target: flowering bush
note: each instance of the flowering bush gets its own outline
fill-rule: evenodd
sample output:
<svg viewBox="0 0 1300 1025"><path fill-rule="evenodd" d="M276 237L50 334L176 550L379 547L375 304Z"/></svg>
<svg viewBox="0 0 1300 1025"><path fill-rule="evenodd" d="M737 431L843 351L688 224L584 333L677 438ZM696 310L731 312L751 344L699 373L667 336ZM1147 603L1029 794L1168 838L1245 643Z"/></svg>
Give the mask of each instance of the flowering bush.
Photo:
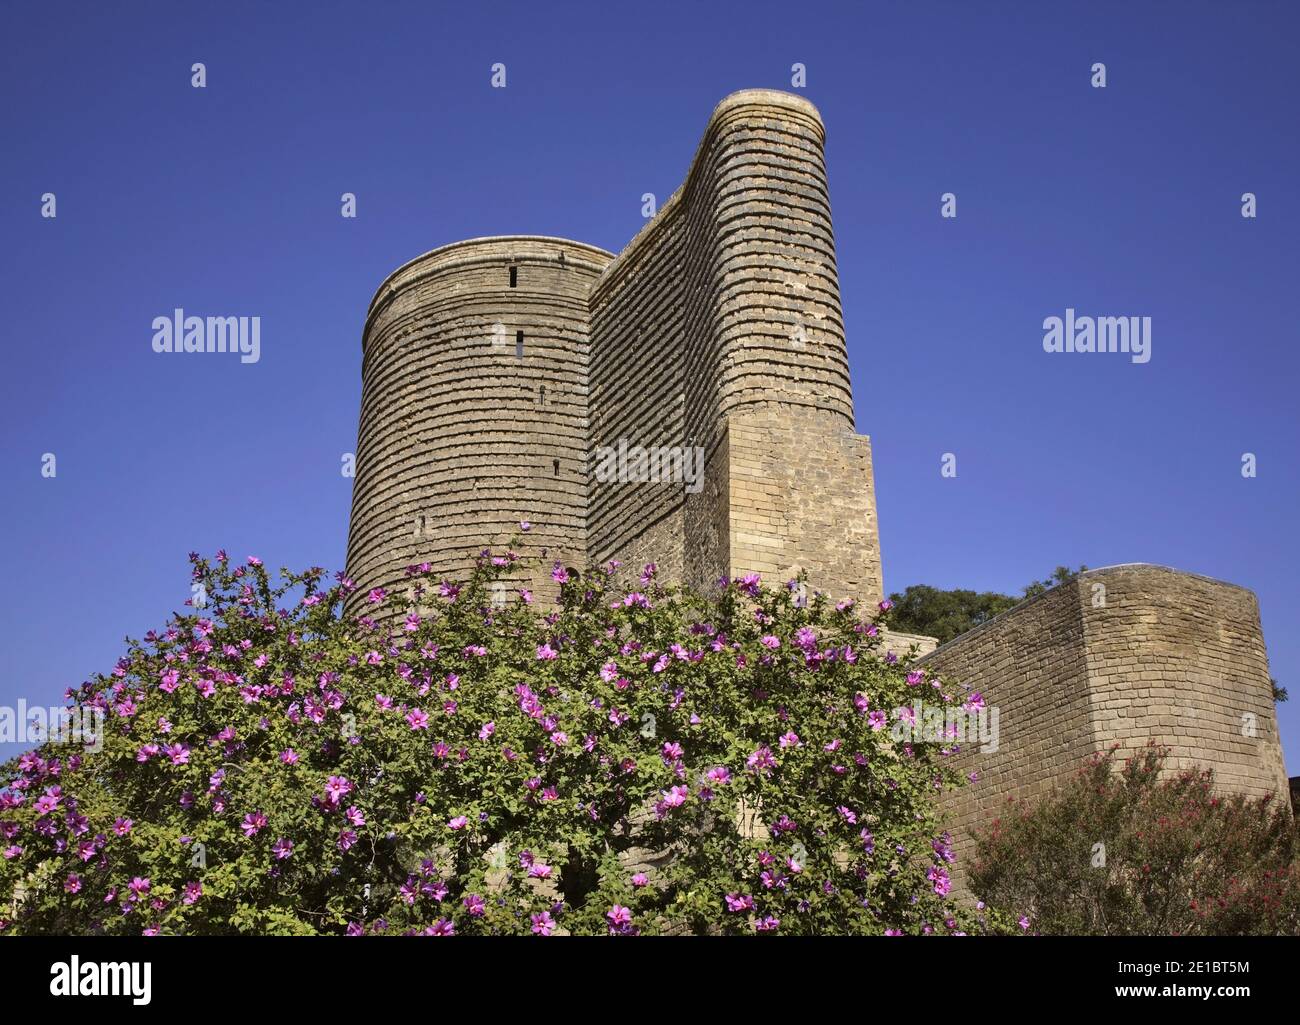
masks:
<svg viewBox="0 0 1300 1025"><path fill-rule="evenodd" d="M881 650L881 611L797 599L794 585L768 590L755 577L721 583L713 599L658 586L647 566L638 591L616 589L612 567L582 575L556 564L561 599L552 610L537 610L526 591L500 601L515 556L484 553L467 583L439 582L426 567L411 567L407 596L369 592L361 617L342 614L351 580L324 587L322 569L271 579L257 558L239 566L192 556L194 585L207 601L135 644L110 672L68 692L69 702L104 714L102 745L94 752L48 743L10 763L0 795L0 929L9 932L376 934L949 933L994 926L953 911L947 900L952 852L931 811L935 791L956 781L939 743L904 744L891 736L886 717L924 689L927 703L959 700Z"/></svg>
<svg viewBox="0 0 1300 1025"><path fill-rule="evenodd" d="M1300 847L1290 809L1267 797L1259 800L1216 794L1212 770L1186 771L1160 777L1169 751L1153 743L1116 769L1114 749L1091 758L1068 786L1037 805L1019 803L977 838L977 859L971 874L972 888L996 906L1029 908L1037 929L1046 933L1124 935L1200 935L1295 934L1300 931Z"/></svg>

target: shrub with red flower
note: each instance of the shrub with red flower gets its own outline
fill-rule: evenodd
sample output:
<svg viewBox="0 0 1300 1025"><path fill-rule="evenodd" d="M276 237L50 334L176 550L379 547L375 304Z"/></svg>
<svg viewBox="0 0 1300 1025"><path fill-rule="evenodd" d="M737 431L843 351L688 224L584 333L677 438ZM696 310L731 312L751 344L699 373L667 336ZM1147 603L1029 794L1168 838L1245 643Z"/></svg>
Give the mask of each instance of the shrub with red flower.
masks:
<svg viewBox="0 0 1300 1025"><path fill-rule="evenodd" d="M1300 932L1300 845L1290 808L1273 797L1254 799L1218 793L1211 769L1163 773L1169 750L1154 743L1116 766L1115 749L1092 756L1070 784L1038 803L1011 803L1006 814L977 837L977 856L971 872L971 887L995 907L1026 908L1036 930L1044 933L1118 935L1294 935Z"/></svg>
<svg viewBox="0 0 1300 1025"><path fill-rule="evenodd" d="M765 589L756 578L721 583L711 597L656 586L649 566L632 594L615 587L614 569L582 573L557 566L560 602L539 610L527 593L501 597L516 556L484 554L470 581L450 582L412 566L409 595L370 591L357 618L341 613L350 580L323 587L323 570L271 578L257 559L236 567L221 552L214 562L193 556L193 582L207 600L131 646L113 670L68 693L70 702L102 711L105 731L97 751L49 743L9 763L0 795L0 931L12 933L639 934L674 932L741 934L951 933L995 927L949 906L948 844L933 814L934 793L958 782L939 743L901 743L874 718L912 700L906 669L880 656L880 609L862 617L851 603L796 599L793 586ZM935 703L961 701L930 679Z"/></svg>

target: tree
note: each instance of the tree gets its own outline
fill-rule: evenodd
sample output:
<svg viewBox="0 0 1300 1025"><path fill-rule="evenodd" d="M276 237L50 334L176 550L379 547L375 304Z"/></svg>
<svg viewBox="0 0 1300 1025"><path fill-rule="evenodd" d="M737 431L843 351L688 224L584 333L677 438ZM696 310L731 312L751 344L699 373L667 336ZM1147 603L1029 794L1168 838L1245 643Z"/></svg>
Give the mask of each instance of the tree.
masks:
<svg viewBox="0 0 1300 1025"><path fill-rule="evenodd" d="M1297 828L1285 803L1271 797L1257 800L1216 794L1212 770L1190 770L1160 778L1168 752L1154 743L1116 767L1114 749L1092 757L1069 784L1039 803L1011 802L1005 815L976 837L977 851L971 874L971 888L992 906L1024 908L1041 932L1076 935L1202 935L1295 934L1300 931L1300 887Z"/></svg>
<svg viewBox="0 0 1300 1025"><path fill-rule="evenodd" d="M895 609L889 621L892 629L935 637L942 644L980 625L1023 601L1070 579L1088 568L1081 565L1076 572L1060 565L1046 580L1028 583L1019 598L995 592L979 592L963 589L944 590L925 585L911 585L903 592L889 595Z"/></svg>
<svg viewBox="0 0 1300 1025"><path fill-rule="evenodd" d="M656 585L651 565L634 591L615 587L614 567L581 575L556 564L560 604L539 610L524 591L503 602L493 583L512 570L516 555L484 553L468 582L439 581L426 566L410 568L408 597L370 591L362 617L341 614L351 580L323 588L321 569L272 581L258 559L233 567L221 552L213 563L193 555L193 581L207 603L131 644L114 669L69 693L69 701L105 717L95 750L77 750L52 740L10 763L0 799L0 893L15 895L0 932L17 933L649 933L665 931L822 933L951 932L995 927L948 906L950 846L934 817L935 791L958 782L940 742L900 743L885 726L887 712L906 703L924 683L926 702L955 703L934 681L879 656L881 612L816 598L803 608L790 586L765 590L756 576L731 582L710 598Z"/></svg>

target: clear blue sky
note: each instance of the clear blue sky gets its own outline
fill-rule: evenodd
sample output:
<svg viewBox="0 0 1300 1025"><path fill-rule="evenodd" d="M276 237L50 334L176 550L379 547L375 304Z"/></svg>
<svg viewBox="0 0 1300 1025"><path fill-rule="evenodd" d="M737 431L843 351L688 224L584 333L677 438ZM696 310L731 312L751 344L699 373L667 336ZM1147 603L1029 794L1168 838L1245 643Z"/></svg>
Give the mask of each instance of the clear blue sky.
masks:
<svg viewBox="0 0 1300 1025"><path fill-rule="evenodd" d="M1060 564L1154 561L1240 583L1258 593L1274 673L1297 697L1280 711L1291 773L1300 772L1300 642L1297 638L1297 335L1300 13L1286 3L670 3L40 4L10 0L0 19L0 271L4 365L0 380L3 464L0 703L53 702L188 598L187 551L259 554L271 565L342 567L351 489L339 457L355 448L362 318L374 289L397 265L441 243L495 233L552 233L619 250L641 225L641 193L667 197L680 182L713 104L740 87L787 87L796 60L828 127L828 163L859 431L872 436L887 587L917 583L1014 591ZM151 352L151 320L174 309L262 317L262 357L255 366L217 355L168 359ZM1070 306L1083 313L1153 317L1153 359L1043 353L1041 321ZM958 195L958 218L939 218L940 194ZM508 88L489 88L489 66L507 64ZM358 196L358 218L339 217L341 193ZM1089 87L1093 62L1107 63L1107 89ZM1258 194L1258 219L1239 216L1245 191ZM207 89L190 88L193 62L207 63ZM1242 452L1258 455L1258 478L1240 476ZM958 455L958 477L940 477L942 453ZM39 216L44 192L57 194L57 219ZM57 454L57 479L40 477L44 452Z"/></svg>

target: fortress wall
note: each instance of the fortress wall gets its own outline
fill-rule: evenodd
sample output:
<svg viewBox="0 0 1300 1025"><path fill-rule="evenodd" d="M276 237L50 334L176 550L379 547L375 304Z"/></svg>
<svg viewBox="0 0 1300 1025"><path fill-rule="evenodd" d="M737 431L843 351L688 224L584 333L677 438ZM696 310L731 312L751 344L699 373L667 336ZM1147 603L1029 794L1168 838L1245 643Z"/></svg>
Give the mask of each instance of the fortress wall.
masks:
<svg viewBox="0 0 1300 1025"><path fill-rule="evenodd" d="M1271 792L1286 801L1288 788L1257 601L1250 590L1194 574L1151 565L1130 565L1082 575L1083 609L1092 702L1093 729L1099 743L1118 742L1125 755L1143 747L1151 736L1172 747L1168 766L1176 769L1211 764L1223 789L1259 798Z"/></svg>
<svg viewBox="0 0 1300 1025"><path fill-rule="evenodd" d="M573 564L585 563L588 327L586 296L611 255L592 247L556 239L521 237L471 240L438 249L402 267L385 282L372 302L363 338L363 389L347 563L349 574L365 587L403 588L405 566L426 561L447 575L463 577L484 545L504 546L527 519L533 526L517 550L540 559L543 551ZM548 572L536 571L531 581L546 595L551 588ZM510 267L516 267L516 287L510 287ZM516 349L519 331L523 332L522 357Z"/></svg>
<svg viewBox="0 0 1300 1025"><path fill-rule="evenodd" d="M1088 571L936 649L918 663L954 684L968 683L999 711L1000 741L997 753L983 753L978 744L967 743L954 762L963 772L977 771L979 783L945 795L942 802L955 835L958 858L957 880L964 882L963 863L973 857L972 827L985 827L1006 810L1008 798L1036 800L1069 779L1089 755L1118 743L1123 758L1154 740L1170 748L1170 769L1211 766L1223 791L1258 797L1272 792L1285 801L1287 785L1256 599L1244 588L1168 568L1138 564ZM1255 736L1243 735L1243 715L1253 716Z"/></svg>
<svg viewBox="0 0 1300 1025"><path fill-rule="evenodd" d="M852 596L873 604L883 597L869 440L844 428L838 416L810 407L749 406L728 417L731 475L730 529L732 574L760 573L768 582L789 580L800 568L808 574L809 586L839 599Z"/></svg>
<svg viewBox="0 0 1300 1025"><path fill-rule="evenodd" d="M947 692L956 694L958 684L968 684L999 712L997 751L982 752L978 743L966 743L952 761L963 774L978 773L977 783L944 794L940 802L953 832L957 859L954 878L960 888L965 882L964 866L973 856L972 829L985 827L1006 809L1008 799L1039 798L1079 766L1093 749L1085 645L1077 585L1065 584L1022 604L947 643L918 663L945 678ZM920 687L918 696L924 702L928 687Z"/></svg>
<svg viewBox="0 0 1300 1025"><path fill-rule="evenodd" d="M783 574L796 565L810 570L815 586L878 600L881 590L869 442L855 435L823 154L824 130L815 107L798 97L762 89L732 94L714 110L684 184L602 275L591 292L592 450L624 438L632 445L701 447L706 457L707 479L698 494L669 484L602 484L593 477L589 492L589 550L593 561L622 557L630 564L653 560L675 577L700 587L723 574Z"/></svg>

